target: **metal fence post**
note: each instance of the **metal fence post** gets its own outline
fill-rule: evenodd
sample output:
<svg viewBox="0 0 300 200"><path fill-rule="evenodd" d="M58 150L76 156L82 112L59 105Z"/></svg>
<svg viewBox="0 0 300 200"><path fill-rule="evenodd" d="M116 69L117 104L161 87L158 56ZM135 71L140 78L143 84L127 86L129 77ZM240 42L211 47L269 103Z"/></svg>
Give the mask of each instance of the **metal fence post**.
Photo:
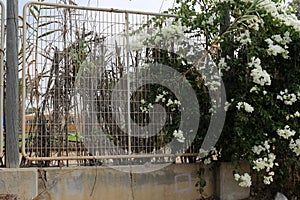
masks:
<svg viewBox="0 0 300 200"><path fill-rule="evenodd" d="M18 116L19 110L18 82L18 0L7 0L7 41L6 45L7 49L7 56L6 54L7 62L7 68L6 97L6 157L6 167L11 168L15 168L19 167L19 140L18 136L19 124Z"/></svg>

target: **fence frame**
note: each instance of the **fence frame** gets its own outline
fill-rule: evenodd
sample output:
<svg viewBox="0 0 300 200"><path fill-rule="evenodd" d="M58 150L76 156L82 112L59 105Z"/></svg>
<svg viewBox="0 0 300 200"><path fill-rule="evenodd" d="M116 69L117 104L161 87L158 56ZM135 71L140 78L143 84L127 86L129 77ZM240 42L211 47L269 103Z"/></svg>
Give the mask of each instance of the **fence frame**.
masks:
<svg viewBox="0 0 300 200"><path fill-rule="evenodd" d="M125 14L126 29L125 31L127 34L126 39L126 45L125 47L127 56L126 61L128 68L129 58L129 29L128 14L138 14L155 16L168 17L175 17L175 15L158 13L148 12L144 12L128 10L113 9L90 7L74 5L70 5L53 3L39 2L35 2L31 1L26 3L23 8L23 28L22 47L23 51L22 53L23 57L22 64L22 121L22 146L21 151L23 158L29 161L47 161L70 160L83 160L106 159L133 158L146 158L167 157L190 156L197 156L199 153L185 153L177 154L179 153L167 154L141 154L139 155L133 154L129 151L127 155L106 155L84 156L76 156L44 157L31 157L26 153L25 146L25 132L26 128L25 107L26 88L25 77L25 71L26 63L25 65L26 49L25 45L26 43L26 31L27 25L26 21L27 21L26 9L31 5L50 6L55 8L78 9L88 11L94 11L112 13L121 13ZM131 112L128 112L129 117ZM128 91L130 95L130 91L128 90ZM130 104L130 102L127 103ZM130 133L127 134L130 135Z"/></svg>
<svg viewBox="0 0 300 200"><path fill-rule="evenodd" d="M1 39L0 40L0 118L1 122L0 135L0 155L2 158L4 151L4 108L3 104L4 98L4 76L3 78L4 72L4 58L3 60L4 55L4 51L5 25L5 6L3 2L1 1L0 0L1 17L0 24L1 22L0 29L1 27L0 35Z"/></svg>

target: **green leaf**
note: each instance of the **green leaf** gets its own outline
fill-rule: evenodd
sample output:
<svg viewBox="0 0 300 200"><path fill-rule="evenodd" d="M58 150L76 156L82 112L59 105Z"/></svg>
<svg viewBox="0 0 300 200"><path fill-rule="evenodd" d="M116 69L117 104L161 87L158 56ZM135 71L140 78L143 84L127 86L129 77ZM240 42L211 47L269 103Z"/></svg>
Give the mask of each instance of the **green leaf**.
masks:
<svg viewBox="0 0 300 200"><path fill-rule="evenodd" d="M200 185L201 189L202 188L206 186L206 182L205 179L200 179L200 183L199 181Z"/></svg>
<svg viewBox="0 0 300 200"><path fill-rule="evenodd" d="M29 7L29 11L36 21L38 21L38 18L36 14L32 8L32 6L30 9ZM34 7L36 7L37 6L33 6L33 8L35 8L36 11L38 9ZM39 11L38 10L38 12L39 12Z"/></svg>
<svg viewBox="0 0 300 200"><path fill-rule="evenodd" d="M52 30L42 34L43 35L38 36L38 40L39 39L48 35L52 34L56 32L61 31L60 29L56 29Z"/></svg>
<svg viewBox="0 0 300 200"><path fill-rule="evenodd" d="M46 22L38 25L38 29L39 28L50 25L50 24L59 23L58 21L49 21L51 22Z"/></svg>

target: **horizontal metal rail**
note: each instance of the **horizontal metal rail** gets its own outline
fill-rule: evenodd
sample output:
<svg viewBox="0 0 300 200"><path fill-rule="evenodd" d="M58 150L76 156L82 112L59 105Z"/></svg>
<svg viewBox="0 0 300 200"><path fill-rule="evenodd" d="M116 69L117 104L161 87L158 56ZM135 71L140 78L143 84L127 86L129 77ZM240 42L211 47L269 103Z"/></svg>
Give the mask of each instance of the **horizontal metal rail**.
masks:
<svg viewBox="0 0 300 200"><path fill-rule="evenodd" d="M171 157L197 157L198 155L198 153L185 153L183 154L141 154L121 155L115 155L95 156L71 156L51 157L30 157L28 156L24 157L28 160L35 161L45 161L64 160L88 160L109 159L113 159L132 158L152 158Z"/></svg>
<svg viewBox="0 0 300 200"><path fill-rule="evenodd" d="M103 8L91 7L74 5L58 4L56 3L42 2L28 1L24 6L23 12L24 14L24 9L31 5L35 5L50 6L58 8L78 9L82 10L95 11L119 13L138 14L155 16L168 17L176 17L176 15L168 14L164 13L146 12L140 11L128 10L109 8Z"/></svg>

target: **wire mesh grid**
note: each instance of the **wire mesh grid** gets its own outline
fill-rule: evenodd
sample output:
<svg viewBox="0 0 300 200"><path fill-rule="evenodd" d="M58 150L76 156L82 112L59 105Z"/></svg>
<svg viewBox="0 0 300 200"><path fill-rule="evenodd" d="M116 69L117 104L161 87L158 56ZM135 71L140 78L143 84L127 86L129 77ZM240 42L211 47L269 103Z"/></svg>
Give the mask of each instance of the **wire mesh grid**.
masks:
<svg viewBox="0 0 300 200"><path fill-rule="evenodd" d="M173 121L180 116L180 108L165 111L154 109L152 118L148 111L154 108L150 100L154 101L158 93L169 93L166 89L147 84L139 86L152 77L147 76L139 77L144 68L144 64L158 58L151 57L149 52L139 53L130 50L130 42L136 40L135 31L142 27L150 29L152 25L146 24L149 20L160 15L156 14L63 5L37 2L25 5L23 13L23 60L22 79L23 83L22 96L23 113L22 120L22 141L23 165L43 165L47 166L64 164L63 159L68 164L123 164L143 162L147 160L151 162L174 162L170 157L175 157L179 153L183 153L184 149L173 153L167 144L172 138L168 132L176 130L176 126ZM146 125L156 134L144 133L142 128ZM163 19L171 16L161 15ZM133 127L132 123L139 124ZM133 92L130 88L136 88Z"/></svg>

